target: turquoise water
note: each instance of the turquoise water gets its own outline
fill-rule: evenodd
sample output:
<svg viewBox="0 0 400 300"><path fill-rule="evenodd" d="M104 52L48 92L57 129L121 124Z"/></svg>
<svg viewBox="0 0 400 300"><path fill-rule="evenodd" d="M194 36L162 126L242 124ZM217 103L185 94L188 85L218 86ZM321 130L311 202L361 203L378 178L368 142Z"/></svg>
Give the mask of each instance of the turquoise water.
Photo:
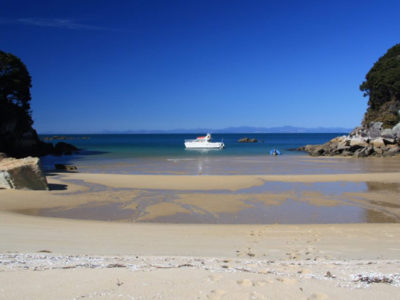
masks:
<svg viewBox="0 0 400 300"><path fill-rule="evenodd" d="M84 135L63 135L68 139L64 140L82 149L81 153L68 156L48 156L42 158L42 164L46 170L54 169L54 163L68 163L77 165L81 171L96 172L129 173L164 173L187 174L226 174L249 173L264 173L268 171L263 164L271 149L278 148L282 155L274 160L277 169L272 173L286 173L279 172L281 164L285 164L286 158L305 154L300 152L289 150L308 144L321 144L343 133L332 133L308 134L301 133L297 134L213 134L213 140L218 141L224 140L225 150L189 150L184 148L184 140L195 138L202 134L106 134ZM256 138L258 143L239 143L238 140L243 137ZM41 135L41 139L47 136Z"/></svg>
<svg viewBox="0 0 400 300"><path fill-rule="evenodd" d="M105 152L101 154L106 156L131 157L167 156L186 157L204 155L216 155L220 156L233 155L264 155L274 148L279 149L284 155L295 155L299 153L288 150L308 144L320 144L344 133L302 134L213 134L213 140L218 141L224 141L226 148L221 151L207 151L185 150L184 145L184 140L195 138L200 134L107 134L85 135L63 135L71 140L66 141L88 152L93 151ZM260 142L256 143L239 143L238 140L243 137L255 138ZM88 137L88 139L81 139L81 137ZM42 138L47 136L41 135Z"/></svg>

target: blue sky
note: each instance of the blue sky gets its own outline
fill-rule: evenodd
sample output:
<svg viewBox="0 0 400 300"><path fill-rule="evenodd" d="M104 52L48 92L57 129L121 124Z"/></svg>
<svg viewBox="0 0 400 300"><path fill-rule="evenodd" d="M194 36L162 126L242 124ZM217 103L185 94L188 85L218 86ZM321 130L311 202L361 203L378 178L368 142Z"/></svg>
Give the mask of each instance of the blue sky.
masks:
<svg viewBox="0 0 400 300"><path fill-rule="evenodd" d="M400 42L399 1L343 1L234 1L185 0L181 1L21 1L2 1L0 13L0 49L17 55L25 62L33 78L32 99L34 126L39 132L61 132L65 133L184 128L221 128L233 126L249 126L268 127L288 125L307 127L353 127L359 124L365 111L367 101L358 88L372 64L392 46Z"/></svg>

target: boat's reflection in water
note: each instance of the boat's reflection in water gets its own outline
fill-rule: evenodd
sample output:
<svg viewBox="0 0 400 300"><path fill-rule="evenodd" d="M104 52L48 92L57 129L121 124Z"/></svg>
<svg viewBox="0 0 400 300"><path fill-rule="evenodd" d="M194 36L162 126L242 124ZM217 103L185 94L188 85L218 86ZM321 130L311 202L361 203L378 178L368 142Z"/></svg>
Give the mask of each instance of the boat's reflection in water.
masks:
<svg viewBox="0 0 400 300"><path fill-rule="evenodd" d="M205 157L198 158L197 161L197 174L199 175L203 174L203 166L207 164L209 160L207 156L203 156ZM209 152L213 152L221 150L222 149L185 149L185 151L188 151L192 153L208 154Z"/></svg>
<svg viewBox="0 0 400 300"><path fill-rule="evenodd" d="M197 153L206 154L210 152L213 152L222 150L222 148L209 148L211 149L201 148L197 149L191 148L185 148L185 151L188 151L193 153Z"/></svg>

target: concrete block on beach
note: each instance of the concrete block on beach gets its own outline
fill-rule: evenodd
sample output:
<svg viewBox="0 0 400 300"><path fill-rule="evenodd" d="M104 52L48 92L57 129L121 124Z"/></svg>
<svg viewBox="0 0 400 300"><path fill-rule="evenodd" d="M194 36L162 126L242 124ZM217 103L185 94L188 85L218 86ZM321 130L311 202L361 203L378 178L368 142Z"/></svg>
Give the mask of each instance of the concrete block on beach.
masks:
<svg viewBox="0 0 400 300"><path fill-rule="evenodd" d="M35 157L27 157L21 159L9 158L5 158L0 161L0 188L11 189L45 190L48 190L48 186L46 178L43 173L40 167L40 162L39 158Z"/></svg>

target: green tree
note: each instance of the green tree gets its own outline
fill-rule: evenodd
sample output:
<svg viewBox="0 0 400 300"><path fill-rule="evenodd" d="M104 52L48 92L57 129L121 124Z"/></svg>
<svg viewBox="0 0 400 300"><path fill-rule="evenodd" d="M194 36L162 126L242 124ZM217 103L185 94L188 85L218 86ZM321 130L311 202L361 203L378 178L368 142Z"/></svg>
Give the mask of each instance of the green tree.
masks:
<svg viewBox="0 0 400 300"><path fill-rule="evenodd" d="M17 57L12 54L4 52L0 50L0 132L5 130L5 126L12 121L18 123L16 127L17 128L22 131L30 128L33 122L31 116L30 104L31 96L30 92L31 84L31 77L24 63Z"/></svg>
<svg viewBox="0 0 400 300"><path fill-rule="evenodd" d="M368 107L363 120L363 125L367 125L369 122L376 121L382 121L384 127L392 127L400 121L399 111L400 107L400 43L391 48L377 61L366 75L366 79L360 86L360 90L364 92L364 96L369 96Z"/></svg>

